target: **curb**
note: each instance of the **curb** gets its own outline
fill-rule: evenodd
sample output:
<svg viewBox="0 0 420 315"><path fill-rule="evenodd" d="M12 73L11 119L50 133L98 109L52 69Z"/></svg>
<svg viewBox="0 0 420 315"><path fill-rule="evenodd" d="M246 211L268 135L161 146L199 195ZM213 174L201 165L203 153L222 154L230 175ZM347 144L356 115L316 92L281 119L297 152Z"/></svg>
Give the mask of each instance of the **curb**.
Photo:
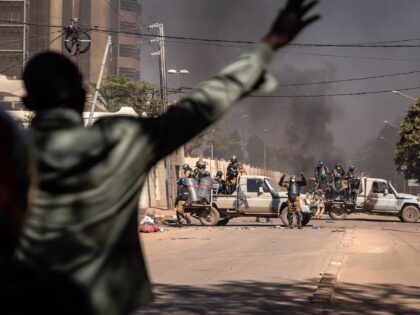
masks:
<svg viewBox="0 0 420 315"><path fill-rule="evenodd" d="M341 268L345 260L346 256L345 250L351 246L352 240L352 232L346 231L343 236L338 247L338 251L334 254L321 278L319 283L313 294L310 298L310 302L316 304L333 304L335 299L335 293L339 280Z"/></svg>

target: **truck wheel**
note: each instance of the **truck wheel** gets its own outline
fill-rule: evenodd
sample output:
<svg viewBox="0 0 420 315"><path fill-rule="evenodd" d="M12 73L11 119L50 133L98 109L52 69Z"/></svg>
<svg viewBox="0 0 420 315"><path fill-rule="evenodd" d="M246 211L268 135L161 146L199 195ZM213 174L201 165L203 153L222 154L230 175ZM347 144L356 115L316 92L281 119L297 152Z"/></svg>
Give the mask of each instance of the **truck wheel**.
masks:
<svg viewBox="0 0 420 315"><path fill-rule="evenodd" d="M202 211L199 217L199 219L202 225L207 226L216 226L220 219L220 215L217 209L213 207L210 208L210 209Z"/></svg>
<svg viewBox="0 0 420 315"><path fill-rule="evenodd" d="M303 213L302 225L305 226L308 224L311 218L311 214L305 213Z"/></svg>
<svg viewBox="0 0 420 315"><path fill-rule="evenodd" d="M216 224L219 226L223 226L227 225L230 219L231 218L223 218Z"/></svg>
<svg viewBox="0 0 420 315"><path fill-rule="evenodd" d="M281 215L280 215L283 225L288 226L287 211L288 213L287 207L288 206L284 207L281 211ZM294 222L295 225L296 222ZM295 217L294 220L295 221Z"/></svg>
<svg viewBox="0 0 420 315"><path fill-rule="evenodd" d="M330 208L329 215L333 220L345 219L347 215L344 208L340 207L337 207L333 206Z"/></svg>
<svg viewBox="0 0 420 315"><path fill-rule="evenodd" d="M409 205L410 206L405 206L402 211L401 215L403 222L410 223L414 223L418 221L420 215L419 210L417 207Z"/></svg>

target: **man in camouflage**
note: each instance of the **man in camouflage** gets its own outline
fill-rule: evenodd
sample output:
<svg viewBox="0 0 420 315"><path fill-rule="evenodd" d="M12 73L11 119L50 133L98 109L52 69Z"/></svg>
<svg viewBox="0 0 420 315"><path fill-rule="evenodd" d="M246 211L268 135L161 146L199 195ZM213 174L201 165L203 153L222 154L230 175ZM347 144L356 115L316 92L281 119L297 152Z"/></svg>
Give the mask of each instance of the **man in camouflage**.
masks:
<svg viewBox="0 0 420 315"><path fill-rule="evenodd" d="M289 228L293 229L293 217L296 216L298 229L302 229L302 221L303 217L302 212L300 200L300 188L307 185L307 181L303 173L301 173L301 180L297 182L296 176L292 175L289 182L285 182L285 173L281 178L279 182L279 186L284 187L288 190L288 201L287 205L288 207L288 211L287 215L288 223Z"/></svg>

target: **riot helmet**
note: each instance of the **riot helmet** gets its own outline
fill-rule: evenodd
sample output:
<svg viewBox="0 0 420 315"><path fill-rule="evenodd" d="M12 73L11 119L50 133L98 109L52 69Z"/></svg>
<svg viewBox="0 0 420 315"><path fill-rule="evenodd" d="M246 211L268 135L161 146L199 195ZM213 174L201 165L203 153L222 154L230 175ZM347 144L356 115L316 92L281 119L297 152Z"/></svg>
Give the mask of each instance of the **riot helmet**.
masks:
<svg viewBox="0 0 420 315"><path fill-rule="evenodd" d="M233 163L236 163L237 161L237 156L235 155L233 155L231 159L232 164Z"/></svg>
<svg viewBox="0 0 420 315"><path fill-rule="evenodd" d="M223 176L223 172L221 171L217 171L216 176L217 177L222 178Z"/></svg>
<svg viewBox="0 0 420 315"><path fill-rule="evenodd" d="M187 171L189 168L190 170L190 168L189 164L183 164L182 168L183 168L184 171Z"/></svg>
<svg viewBox="0 0 420 315"><path fill-rule="evenodd" d="M341 178L341 174L340 173L336 173L334 176L335 180L340 180Z"/></svg>
<svg viewBox="0 0 420 315"><path fill-rule="evenodd" d="M337 169L341 169L341 165L338 161L335 165L336 170Z"/></svg>
<svg viewBox="0 0 420 315"><path fill-rule="evenodd" d="M354 165L350 165L349 167L349 171L352 172L356 171L355 170L355 166Z"/></svg>
<svg viewBox="0 0 420 315"><path fill-rule="evenodd" d="M324 160L319 160L319 167L321 167L325 165L325 164Z"/></svg>
<svg viewBox="0 0 420 315"><path fill-rule="evenodd" d="M184 178L180 178L177 184L180 185L186 185L186 179Z"/></svg>

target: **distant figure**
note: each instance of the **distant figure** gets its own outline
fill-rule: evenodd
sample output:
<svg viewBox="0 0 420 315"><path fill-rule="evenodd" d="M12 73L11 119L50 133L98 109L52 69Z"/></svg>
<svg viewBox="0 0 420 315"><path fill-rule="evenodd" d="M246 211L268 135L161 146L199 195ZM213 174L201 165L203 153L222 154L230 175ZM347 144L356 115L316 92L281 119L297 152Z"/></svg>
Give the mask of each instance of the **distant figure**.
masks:
<svg viewBox="0 0 420 315"><path fill-rule="evenodd" d="M293 229L293 217L296 216L298 229L302 229L302 221L303 217L302 212L300 201L300 188L307 185L307 181L303 173L301 175L301 181L297 181L296 176L292 175L288 183L284 182L286 174L282 176L279 182L279 186L287 188L288 192L287 197L288 195L288 201L287 205L288 207L288 211L287 215L288 223L289 228Z"/></svg>
<svg viewBox="0 0 420 315"><path fill-rule="evenodd" d="M320 16L305 17L306 13L317 3L290 0L274 22L271 29L258 45L234 60L220 72L201 84L191 93L162 115L154 118L110 117L99 119L92 127L84 128L82 113L86 98L82 76L74 64L67 58L57 53L47 52L36 55L27 63L23 75L27 95L22 99L26 107L36 113L31 125L32 143L34 147L39 180L39 189L18 247L17 256L20 260L52 270L60 270L89 292L89 298L93 305L95 314L118 315L130 314L137 308L150 302L152 297L148 276L137 233L137 213L139 196L148 173L156 163L207 128L225 113L233 103L258 89L265 90L272 85L266 69L276 50L286 45L303 29Z"/></svg>
<svg viewBox="0 0 420 315"><path fill-rule="evenodd" d="M330 171L326 165L325 164L324 160L320 160L317 167L315 169L315 182L319 182L321 180L321 176L322 177L326 178L330 173Z"/></svg>
<svg viewBox="0 0 420 315"><path fill-rule="evenodd" d="M177 196L175 204L176 208L177 226L182 226L181 218L183 218L187 223L189 226L191 223L191 221L189 217L184 214L184 211L186 202L189 198L189 190L185 178L180 178L177 184L178 189L177 190Z"/></svg>
<svg viewBox="0 0 420 315"><path fill-rule="evenodd" d="M201 178L206 176L206 163L203 161L200 160L196 162L196 167L194 170L194 178L197 180L198 184Z"/></svg>
<svg viewBox="0 0 420 315"><path fill-rule="evenodd" d="M193 171L189 165L190 164L185 164L182 166L184 173L184 178L190 178L194 177L194 175Z"/></svg>
<svg viewBox="0 0 420 315"><path fill-rule="evenodd" d="M26 220L30 192L29 192L34 180L30 166L27 148L19 127L8 115L0 110L0 133L1 137L0 146L0 293L1 301L0 308L4 314L12 315L33 314L44 314L48 315L63 314L67 315L80 314L91 314L87 293L61 273L46 270L40 266L36 268L17 260L13 256L18 243L18 239Z"/></svg>
<svg viewBox="0 0 420 315"><path fill-rule="evenodd" d="M235 155L233 155L227 167L226 175L227 187L227 194L231 194L235 191L239 172L239 164Z"/></svg>

